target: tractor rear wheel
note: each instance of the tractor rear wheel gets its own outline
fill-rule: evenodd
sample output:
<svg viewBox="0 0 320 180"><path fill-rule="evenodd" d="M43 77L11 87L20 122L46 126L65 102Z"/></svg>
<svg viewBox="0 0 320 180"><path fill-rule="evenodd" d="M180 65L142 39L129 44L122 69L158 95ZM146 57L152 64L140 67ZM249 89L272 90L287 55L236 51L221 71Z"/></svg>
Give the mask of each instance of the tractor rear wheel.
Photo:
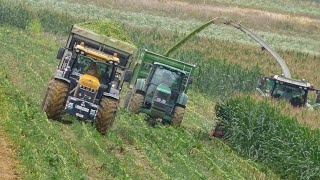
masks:
<svg viewBox="0 0 320 180"><path fill-rule="evenodd" d="M128 108L129 111L134 113L138 113L143 105L144 100L144 96L143 95L139 93L134 93L132 97L129 105Z"/></svg>
<svg viewBox="0 0 320 180"><path fill-rule="evenodd" d="M45 113L46 111L47 116L49 119L53 119L58 118L61 114L64 108L65 103L69 85L66 83L62 81L54 79L51 79L48 84L48 86L44 99L43 98L42 109Z"/></svg>
<svg viewBox="0 0 320 180"><path fill-rule="evenodd" d="M181 125L184 115L185 108L180 106L176 106L175 109L174 113L173 118L172 124L175 126L179 127Z"/></svg>
<svg viewBox="0 0 320 180"><path fill-rule="evenodd" d="M96 126L97 131L101 134L106 134L107 130L111 128L114 122L118 105L118 100L111 98L103 97L101 100L100 105L97 116L96 121L97 125Z"/></svg>

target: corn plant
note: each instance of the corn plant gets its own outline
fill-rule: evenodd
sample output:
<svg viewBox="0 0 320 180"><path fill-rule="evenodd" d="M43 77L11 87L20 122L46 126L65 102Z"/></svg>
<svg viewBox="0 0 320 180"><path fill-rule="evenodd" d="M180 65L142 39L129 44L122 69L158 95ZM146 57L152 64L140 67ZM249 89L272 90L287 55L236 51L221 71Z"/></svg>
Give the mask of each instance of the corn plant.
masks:
<svg viewBox="0 0 320 180"><path fill-rule="evenodd" d="M278 108L270 105L266 101L257 102L251 98L247 97L238 97L216 105L216 114L219 119L218 123L222 128L224 134L224 141L240 154L255 161L265 164L272 170L282 178L291 179L316 179L320 178L320 154L319 150L320 146L320 130L310 130L309 128L301 126L296 119L282 114Z"/></svg>

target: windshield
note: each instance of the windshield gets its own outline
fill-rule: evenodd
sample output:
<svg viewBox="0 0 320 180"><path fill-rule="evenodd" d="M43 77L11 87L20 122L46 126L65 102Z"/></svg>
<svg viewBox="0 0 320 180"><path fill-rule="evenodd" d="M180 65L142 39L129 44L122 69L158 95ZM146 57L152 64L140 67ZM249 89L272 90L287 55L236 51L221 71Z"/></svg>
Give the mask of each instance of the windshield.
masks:
<svg viewBox="0 0 320 180"><path fill-rule="evenodd" d="M305 102L305 98L307 94L307 91L299 88L298 86L292 86L276 83L273 90L272 95L275 98L279 98L277 99L284 98L290 101L291 104L295 106L302 106Z"/></svg>
<svg viewBox="0 0 320 180"><path fill-rule="evenodd" d="M79 55L79 56L76 60L76 62L75 62L71 72L71 76L78 78L82 75L85 74L89 74L98 78L98 79L103 78L107 78L109 77L108 70L108 64L97 61L95 61L89 57L83 56L84 55Z"/></svg>
<svg viewBox="0 0 320 180"><path fill-rule="evenodd" d="M171 71L160 66L161 67L157 67L157 68L155 71L150 83L156 85L158 85L162 83L166 85L173 90L177 90L180 88L178 87L181 77L181 73L179 72Z"/></svg>

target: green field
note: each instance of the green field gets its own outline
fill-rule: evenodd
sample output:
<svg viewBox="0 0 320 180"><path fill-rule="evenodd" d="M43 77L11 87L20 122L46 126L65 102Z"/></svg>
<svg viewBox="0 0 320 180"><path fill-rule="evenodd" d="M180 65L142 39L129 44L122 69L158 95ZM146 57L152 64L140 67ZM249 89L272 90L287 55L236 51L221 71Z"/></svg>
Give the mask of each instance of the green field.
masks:
<svg viewBox="0 0 320 180"><path fill-rule="evenodd" d="M118 21L128 33L134 44L156 52L162 53L185 34L206 20L206 16L191 18L176 16L172 11L164 16L161 9L142 11L134 7L126 11L120 10L122 6L111 2L109 8L98 0L89 6L71 1L28 0L20 4L12 4L13 1L0 0L0 102L0 123L17 149L18 169L22 179L278 179L283 176L264 162L248 156L233 146L218 139L209 139L208 133L216 119L214 108L216 104L236 94L247 94L253 92L260 72L267 73L280 73L279 68L269 55L259 51L255 43L233 29L219 26L215 26L195 37L172 56L187 62L199 63L194 75L194 83L189 93L190 97L182 127L158 126L153 127L147 124L143 115L134 115L120 108L117 115L114 127L104 136L99 135L94 126L79 121L75 118L67 115L59 122L47 119L44 113L40 111L40 106L47 83L59 62L55 58L58 48L64 46L71 24L88 20L107 18ZM308 32L300 31L301 25L294 26L294 34L282 27L255 31L278 49L293 71L294 77L307 78L320 85L320 75L317 71L320 58L318 29L311 28ZM320 128L319 114L284 108L282 112L288 116L296 116L298 121L307 125L306 132L311 128ZM307 15L314 18L318 15L308 3L314 3L317 8L317 2L309 1L297 10L302 15ZM283 6L279 9L262 5L257 1L256 5L251 7L284 12L288 12L300 1L296 1L290 6ZM226 5L217 1L198 1L201 3ZM237 1L244 7L251 6L247 1Z"/></svg>
<svg viewBox="0 0 320 180"><path fill-rule="evenodd" d="M117 178L145 178L149 177L160 178L208 178L212 177L238 179L266 178L266 174L258 170L256 165L237 156L233 151L218 140L210 141L207 134L212 123L213 114L207 114L206 111L212 111L213 102L208 101L198 93L192 92L191 97L183 127L178 129L164 126L151 127L143 120L143 116L138 116L130 114L124 110L120 110L117 116L115 127L110 131L106 137L100 136L90 124L83 124L71 117L64 117L71 121L70 125L47 120L39 108L43 92L46 87L46 83L58 62L54 59L55 51L59 46L54 36L48 38L41 34L33 36L29 33L13 28L1 27L0 31L1 50L1 79L5 80L1 82L2 106L1 111L5 118L2 123L9 135L18 146L19 158L24 173L23 177L28 179L48 177L81 178L91 178L98 179L102 177ZM197 111L198 107L209 108L201 112ZM203 105L192 99L202 99ZM12 74L13 71L18 73Z"/></svg>
<svg viewBox="0 0 320 180"><path fill-rule="evenodd" d="M143 12L128 12L115 9L111 9L94 6L93 5L89 6L80 4L72 4L65 2L59 2L44 0L35 2L30 0L25 3L32 3L32 7L43 8L53 8L62 11L68 10L70 14L83 17L95 18L108 18L138 27L142 27L157 28L163 31L167 31L183 33L188 32L203 23L203 22L194 19L180 20L178 18L154 15ZM318 49L320 45L319 41L311 38L287 36L288 35L281 35L269 32L256 32L277 48L287 50L298 50L304 52L315 54L319 54ZM252 45L256 44L243 34L234 29L228 27L214 26L206 30L198 35L202 37L208 37L217 39L233 41L248 45Z"/></svg>
<svg viewBox="0 0 320 180"><path fill-rule="evenodd" d="M284 1L268 0L264 1L260 0L251 1L247 0L239 0L235 1L227 0L209 0L205 1L196 1L196 3L211 4L215 4L219 3L227 5L235 5L244 7L249 8L256 8L265 10L274 11L285 13L302 15L306 15L319 17L320 13L319 10L320 6L320 2L317 0L282 0ZM181 0L184 1L189 2L193 2L194 4L194 1L188 0Z"/></svg>

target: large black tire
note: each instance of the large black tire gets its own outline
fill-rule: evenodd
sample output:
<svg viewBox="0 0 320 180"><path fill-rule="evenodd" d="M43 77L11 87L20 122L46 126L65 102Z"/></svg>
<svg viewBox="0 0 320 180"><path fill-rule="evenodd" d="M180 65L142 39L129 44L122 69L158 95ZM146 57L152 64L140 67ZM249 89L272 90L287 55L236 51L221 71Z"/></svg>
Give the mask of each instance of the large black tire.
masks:
<svg viewBox="0 0 320 180"><path fill-rule="evenodd" d="M59 80L51 79L48 84L48 87L45 96L43 100L42 106L42 110L46 113L48 118L50 119L54 119L59 117L64 109L64 107L68 90L69 85L68 84L64 82Z"/></svg>
<svg viewBox="0 0 320 180"><path fill-rule="evenodd" d="M132 90L128 90L127 95L126 93L124 104L124 108L128 108L129 102L132 94Z"/></svg>
<svg viewBox="0 0 320 180"><path fill-rule="evenodd" d="M112 126L114 122L118 105L118 100L110 98L104 97L101 100L100 105L97 116L96 121L96 128L99 133L103 135L106 134L107 130L109 130Z"/></svg>
<svg viewBox="0 0 320 180"><path fill-rule="evenodd" d="M135 113L135 114L139 113L139 110L140 112L142 105L143 107L144 97L143 95L139 93L135 93L132 97L129 105L128 108L129 111Z"/></svg>
<svg viewBox="0 0 320 180"><path fill-rule="evenodd" d="M180 106L176 106L175 109L172 122L172 125L178 127L181 125L182 121L184 116L185 108Z"/></svg>

